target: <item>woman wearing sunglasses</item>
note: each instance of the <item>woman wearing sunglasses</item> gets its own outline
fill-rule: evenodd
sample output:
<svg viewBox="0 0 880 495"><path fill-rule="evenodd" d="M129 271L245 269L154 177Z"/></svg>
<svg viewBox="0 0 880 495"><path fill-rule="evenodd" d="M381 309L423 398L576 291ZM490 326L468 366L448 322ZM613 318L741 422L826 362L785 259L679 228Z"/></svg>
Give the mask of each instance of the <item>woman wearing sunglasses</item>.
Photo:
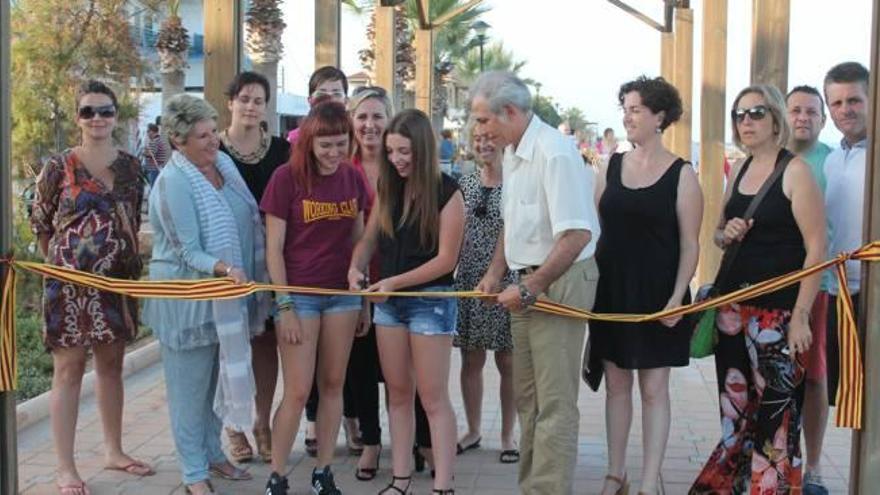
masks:
<svg viewBox="0 0 880 495"><path fill-rule="evenodd" d="M798 284L758 297L719 308L716 324L719 338L715 353L723 436L690 490L691 494L720 493L786 494L801 492L800 416L804 390L802 354L809 349L811 342L809 314L821 280L820 272ZM742 90L734 101L731 114L734 142L748 153L748 158L734 169L725 194L725 204L715 235L715 243L723 250L740 243L727 276L718 289L723 294L824 261L826 226L822 197L808 165L783 148L790 135L783 96L774 86L756 85ZM766 182L769 189L750 220L742 220L749 204ZM781 175L772 175L779 166Z"/></svg>
<svg viewBox="0 0 880 495"><path fill-rule="evenodd" d="M47 263L115 278L138 279L142 266L138 251L138 236L143 189L138 159L114 146L112 134L117 122L117 99L112 90L98 81L88 81L78 91L76 121L81 133L81 144L50 158L44 165L38 178L31 225ZM89 492L77 470L74 459L74 444L81 384L89 349L94 355L94 366L97 376L96 392L104 435L106 468L118 470L137 476L154 474L150 466L129 456L122 451L121 430L124 396L121 374L125 344L136 336L138 327L138 305L136 299L46 278L43 284L44 345L53 355L53 381L50 404L51 421L57 457L57 486L62 495L85 495Z"/></svg>
<svg viewBox="0 0 880 495"><path fill-rule="evenodd" d="M468 428L464 436L460 438L457 449L459 454L480 446L481 440L483 385L482 373L488 351L494 351L495 362L501 377L500 390L502 421L500 463L516 463L520 458L513 436L516 413L513 397L512 370L512 342L509 313L500 306L489 306L476 299L466 298L459 300L458 331L453 344L461 349L462 361L460 380ZM465 201L465 231L455 283L456 291L470 291L479 283L491 260L497 240L503 226L500 209L502 192L502 173L501 164L503 153L485 134L479 134L474 130L471 137L478 170L463 177L458 181ZM509 272L504 282L514 283Z"/></svg>

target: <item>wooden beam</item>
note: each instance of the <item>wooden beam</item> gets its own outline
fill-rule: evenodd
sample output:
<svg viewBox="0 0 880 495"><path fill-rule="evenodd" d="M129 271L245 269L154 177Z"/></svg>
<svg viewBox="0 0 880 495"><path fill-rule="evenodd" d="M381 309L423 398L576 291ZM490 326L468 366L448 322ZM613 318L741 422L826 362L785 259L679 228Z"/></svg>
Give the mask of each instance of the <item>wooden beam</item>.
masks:
<svg viewBox="0 0 880 495"><path fill-rule="evenodd" d="M228 126L230 118L226 103L227 99L224 93L227 85L240 70L242 55L242 15L240 2L225 0L203 0L205 61L204 66L204 97L218 112L218 128L223 129Z"/></svg>
<svg viewBox="0 0 880 495"><path fill-rule="evenodd" d="M661 76L675 86L675 76L674 72L675 60L675 34L670 31L668 32L661 32L660 36L661 40ZM671 126L664 132L662 142L667 149L671 149L673 146L675 130L675 126Z"/></svg>
<svg viewBox="0 0 880 495"><path fill-rule="evenodd" d="M340 0L315 0L315 68L326 66L340 67L341 16L341 5Z"/></svg>
<svg viewBox="0 0 880 495"><path fill-rule="evenodd" d="M785 95L787 91L789 45L790 0L753 0L751 59L751 84L772 84L778 88Z"/></svg>
<svg viewBox="0 0 880 495"><path fill-rule="evenodd" d="M12 245L12 198L11 175L12 170L11 155L11 113L10 98L11 94L10 51L11 36L10 19L10 1L0 0L0 255L5 255ZM0 493L18 494L18 475L16 409L15 391L0 392ZM0 270L7 270L6 266L0 266Z"/></svg>
<svg viewBox="0 0 880 495"><path fill-rule="evenodd" d="M861 285L861 317L857 325L863 338L862 354L864 361L865 381L863 430L854 432L852 451L849 494L875 493L880 483L880 412L880 263L865 263L862 271L864 278ZM871 240L880 239L880 160L880 81L878 77L880 68L880 0L873 0L873 30L871 48L869 99L868 146L866 159L865 212L864 220L865 238Z"/></svg>
<svg viewBox="0 0 880 495"><path fill-rule="evenodd" d="M433 48L433 40L434 32L429 29L417 29L415 33L416 66L415 75L415 107L427 114L429 118L432 116L433 76L434 63Z"/></svg>
<svg viewBox="0 0 880 495"><path fill-rule="evenodd" d="M375 9L375 47L374 84L383 88L387 91L390 101L394 102L396 55L395 30L395 9L391 7L381 7L378 0Z"/></svg>
<svg viewBox="0 0 880 495"><path fill-rule="evenodd" d="M430 6L430 0L416 0L416 4L418 16L419 25L421 29L426 30L431 28L430 11L429 4Z"/></svg>
<svg viewBox="0 0 880 495"><path fill-rule="evenodd" d="M691 160L692 134L692 108L693 64L693 37L694 15L693 10L689 8L676 8L674 18L674 31L675 35L674 49L675 53L674 70L674 83L680 94L683 106L683 112L679 121L674 125L673 144L671 151L687 160Z"/></svg>
<svg viewBox="0 0 880 495"><path fill-rule="evenodd" d="M720 262L721 252L714 244L714 233L723 204L725 142L726 100L727 18L728 0L703 0L702 57L702 68L699 177L704 199L703 219L700 234L700 259L696 276L700 285L711 282L716 275Z"/></svg>
<svg viewBox="0 0 880 495"><path fill-rule="evenodd" d="M483 0L470 0L468 3L464 4L457 8L442 15L430 23L432 28L438 28L440 27L450 20L467 11L479 5Z"/></svg>

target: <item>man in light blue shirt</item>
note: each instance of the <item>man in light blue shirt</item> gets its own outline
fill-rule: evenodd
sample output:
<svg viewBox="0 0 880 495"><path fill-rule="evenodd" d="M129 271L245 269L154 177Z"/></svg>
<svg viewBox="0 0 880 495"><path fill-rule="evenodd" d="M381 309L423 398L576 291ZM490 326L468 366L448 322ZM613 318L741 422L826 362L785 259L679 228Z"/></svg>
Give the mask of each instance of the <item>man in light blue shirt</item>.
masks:
<svg viewBox="0 0 880 495"><path fill-rule="evenodd" d="M805 478L816 491L807 493L824 494L820 471L821 455L829 408L827 387L827 313L829 296L828 289L832 273L828 270L823 276L823 280L813 306L810 319L813 338L812 346L804 357L806 372L803 420L806 454ZM824 102L821 94L815 87L803 85L793 88L786 97L787 117L793 132L788 147L808 164L820 189L824 194L826 187L824 163L832 148L818 140L826 121Z"/></svg>
<svg viewBox="0 0 880 495"><path fill-rule="evenodd" d="M824 91L831 118L837 128L844 136L840 147L832 151L825 160L824 169L826 181L825 197L826 211L830 231L829 256L858 249L863 243L863 221L867 128L869 71L857 62L846 62L834 66L827 74L824 81ZM828 284L829 295L827 329L828 371L827 376L829 402L833 405L836 398L839 375L839 351L836 303L839 289L836 277L832 277ZM849 260L846 264L847 283L853 296L854 309L858 315L858 293L860 288L861 268L860 262ZM822 485L818 472L811 473L808 468L804 481L803 494L808 495L820 495L829 493Z"/></svg>

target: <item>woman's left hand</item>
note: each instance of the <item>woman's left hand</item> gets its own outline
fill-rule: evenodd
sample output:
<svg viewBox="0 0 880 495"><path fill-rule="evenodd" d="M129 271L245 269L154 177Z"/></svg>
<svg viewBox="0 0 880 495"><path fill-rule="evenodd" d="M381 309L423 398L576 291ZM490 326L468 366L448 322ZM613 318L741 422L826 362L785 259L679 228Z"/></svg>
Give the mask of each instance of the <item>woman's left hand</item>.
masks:
<svg viewBox="0 0 880 495"><path fill-rule="evenodd" d="M369 303L365 299L364 304L359 317L355 333L355 337L362 337L366 336L369 332L370 327L371 323L371 314Z"/></svg>
<svg viewBox="0 0 880 495"><path fill-rule="evenodd" d="M393 276L379 281L369 286L364 292L378 292L382 293L387 292L393 292L397 290L397 285L395 282ZM385 303L389 296L365 296L367 300L375 304Z"/></svg>
<svg viewBox="0 0 880 495"><path fill-rule="evenodd" d="M682 315L663 318L659 320L661 324L669 328L673 327L682 319ZM663 310L664 311L670 310L681 306L680 300L676 301L671 298L667 303Z"/></svg>
<svg viewBox="0 0 880 495"><path fill-rule="evenodd" d="M804 353L810 348L812 341L812 334L807 315L796 311L792 316L790 321L787 341L791 359L794 360L798 354Z"/></svg>

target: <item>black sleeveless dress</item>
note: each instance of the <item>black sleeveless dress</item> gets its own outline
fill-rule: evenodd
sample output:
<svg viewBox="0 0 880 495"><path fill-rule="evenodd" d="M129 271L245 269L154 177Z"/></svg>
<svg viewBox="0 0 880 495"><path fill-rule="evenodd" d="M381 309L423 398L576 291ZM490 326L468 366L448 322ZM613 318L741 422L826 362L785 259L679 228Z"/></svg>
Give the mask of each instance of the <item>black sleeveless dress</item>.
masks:
<svg viewBox="0 0 880 495"><path fill-rule="evenodd" d="M681 158L677 159L655 183L644 188L632 189L623 185L621 179L623 154L617 153L610 158L606 179L606 187L600 199L598 209L602 233L597 246L596 258L600 274L594 312L642 314L655 312L665 307L674 289L680 256L679 226L676 207L680 170L691 165ZM628 323L590 321L590 355L591 369L599 369L602 360L609 360L624 369L644 369L688 365L691 330L685 317L675 327L669 328L658 322ZM690 295L687 291L682 304L690 303Z"/></svg>

